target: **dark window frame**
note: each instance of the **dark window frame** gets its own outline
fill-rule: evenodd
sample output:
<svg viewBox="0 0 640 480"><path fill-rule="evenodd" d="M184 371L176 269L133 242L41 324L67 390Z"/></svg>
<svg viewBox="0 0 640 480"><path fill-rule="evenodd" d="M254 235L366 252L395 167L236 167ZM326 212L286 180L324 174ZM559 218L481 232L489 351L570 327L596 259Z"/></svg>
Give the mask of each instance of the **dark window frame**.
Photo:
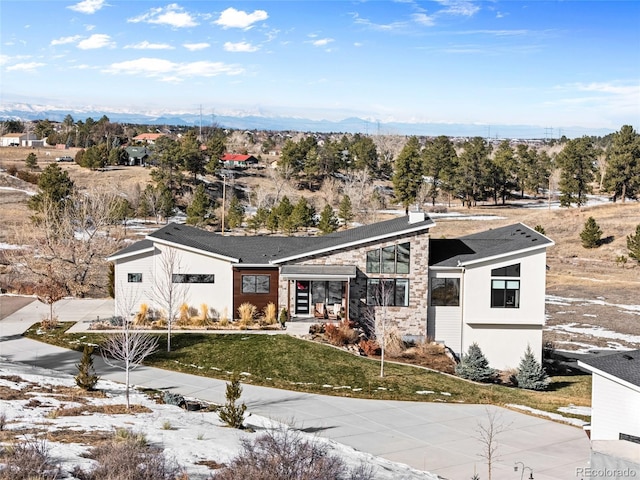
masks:
<svg viewBox="0 0 640 480"><path fill-rule="evenodd" d="M390 245L372 250L366 251L366 273L385 274L410 274L411 242L402 242L404 243Z"/></svg>
<svg viewBox="0 0 640 480"><path fill-rule="evenodd" d="M460 307L460 291L461 277L435 277L431 279L430 292L430 306L438 307L443 306L447 306ZM443 294L434 295L434 290L437 288L443 288ZM451 290L455 292L455 299L453 294L450 294ZM440 287L439 282L445 283Z"/></svg>
<svg viewBox="0 0 640 480"><path fill-rule="evenodd" d="M409 288L410 284L409 279L401 278L367 278L366 300L367 306L384 306L407 307L409 306L410 289ZM380 298L381 288L378 286L385 282L389 285L389 303L384 304ZM398 287L402 285L400 289Z"/></svg>
<svg viewBox="0 0 640 480"><path fill-rule="evenodd" d="M215 274L172 274L172 283L177 283L200 284L211 284L215 283Z"/></svg>
<svg viewBox="0 0 640 480"><path fill-rule="evenodd" d="M244 275L244 273L241 277L241 290L243 294L259 294L257 295L267 294L271 293L271 276L262 274L250 274ZM267 287L265 292L264 286L265 282ZM261 278L262 283L258 283Z"/></svg>
<svg viewBox="0 0 640 480"><path fill-rule="evenodd" d="M519 308L520 298L520 280L506 279L501 279L491 278L491 308ZM498 285L502 282L502 286Z"/></svg>
<svg viewBox="0 0 640 480"><path fill-rule="evenodd" d="M143 279L143 274L141 273L128 273L127 276L127 282L130 283L142 283Z"/></svg>

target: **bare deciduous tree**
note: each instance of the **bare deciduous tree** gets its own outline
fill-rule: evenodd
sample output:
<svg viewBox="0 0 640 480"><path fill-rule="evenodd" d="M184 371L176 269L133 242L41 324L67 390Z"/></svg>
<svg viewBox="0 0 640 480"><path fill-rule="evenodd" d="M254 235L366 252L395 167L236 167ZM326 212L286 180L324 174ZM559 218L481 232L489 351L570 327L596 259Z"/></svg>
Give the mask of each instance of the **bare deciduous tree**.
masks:
<svg viewBox="0 0 640 480"><path fill-rule="evenodd" d="M376 290L372 295L373 305L368 305L366 309L363 313L364 322L367 329L373 335L381 350L380 377L384 377L384 368L385 354L387 347L393 340L393 330L389 324L388 306L393 304L392 303L394 293L393 288L393 283L379 278Z"/></svg>
<svg viewBox="0 0 640 480"><path fill-rule="evenodd" d="M49 306L50 308L49 322L54 323L54 304L65 297L67 291L61 279L55 274L51 265L48 265L46 275L40 278L36 287L36 294L39 301Z"/></svg>
<svg viewBox="0 0 640 480"><path fill-rule="evenodd" d="M491 408L485 406L486 417L486 421L482 423L478 422L476 431L477 435L477 440L479 440L482 446L482 451L478 454L487 462L488 474L488 480L492 480L492 470L494 461L498 459L498 450L499 446L497 442L497 437L508 429L509 425L505 425L501 414L495 407Z"/></svg>
<svg viewBox="0 0 640 480"><path fill-rule="evenodd" d="M171 352L171 335L172 327L179 313L180 306L186 299L188 291L187 284L179 282L174 282L174 274L178 273L181 269L180 259L177 251L172 248L165 248L161 254L159 262L159 268L157 273L154 277L154 284L151 293L152 300L158 304L166 313L167 327L167 351Z"/></svg>

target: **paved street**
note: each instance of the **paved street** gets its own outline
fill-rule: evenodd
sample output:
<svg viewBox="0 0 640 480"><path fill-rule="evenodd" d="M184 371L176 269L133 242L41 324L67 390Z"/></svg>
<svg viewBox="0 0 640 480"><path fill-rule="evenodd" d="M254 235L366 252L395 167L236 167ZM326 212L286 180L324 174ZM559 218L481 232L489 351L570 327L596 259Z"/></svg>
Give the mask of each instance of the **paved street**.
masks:
<svg viewBox="0 0 640 480"><path fill-rule="evenodd" d="M589 442L582 429L496 407L418 402L402 402L354 399L293 392L249 385L244 385L243 399L251 413L273 418L364 451L454 480L470 479L476 469L482 479L487 479L486 465L479 455L483 445L476 439L478 424L487 422L487 408L496 412L505 431L498 437L498 457L493 466L493 480L521 479L521 471L514 472L514 462L522 462L533 469L535 480L563 480L580 479L575 468L588 466ZM75 374L80 354L20 337L21 333L45 315L48 307L36 301L12 309L12 297L2 296L0 300L0 314L4 317L0 324L0 356L12 361L18 361ZM175 391L187 396L220 403L224 402L225 382L217 380L141 366L131 377L136 385ZM110 300L83 299L79 300L64 300L55 305L60 320L82 322L111 315L113 307ZM124 372L106 366L96 357L95 364L99 374L106 379L122 381Z"/></svg>

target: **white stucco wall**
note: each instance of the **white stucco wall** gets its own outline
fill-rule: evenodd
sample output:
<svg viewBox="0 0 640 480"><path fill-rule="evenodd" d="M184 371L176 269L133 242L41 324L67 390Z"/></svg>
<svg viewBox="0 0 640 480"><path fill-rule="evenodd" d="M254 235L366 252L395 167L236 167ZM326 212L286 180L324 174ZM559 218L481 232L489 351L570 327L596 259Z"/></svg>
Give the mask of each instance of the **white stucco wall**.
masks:
<svg viewBox="0 0 640 480"><path fill-rule="evenodd" d="M530 325L518 325L464 324L462 335L462 352L466 353L470 345L475 342L480 346L491 367L503 370L517 368L529 344L538 362L541 362L542 348L542 326Z"/></svg>
<svg viewBox="0 0 640 480"><path fill-rule="evenodd" d="M214 283L200 284L196 283L182 284L174 284L174 292L178 293L179 303L185 303L198 310L203 303L217 310L222 315L226 308L229 318L232 314L232 298L233 278L232 267L229 262L193 252L159 244L155 244L154 252L124 258L116 261L115 289L116 297L116 315L123 315L139 311L140 304L145 303L156 309L162 307L157 298L158 294L154 287L163 278L167 278L168 272L162 262L163 254L170 249L176 252L175 267L171 273L178 274L184 273L195 274L211 274L215 276ZM127 279L129 273L142 273L143 279L142 283L129 283Z"/></svg>
<svg viewBox="0 0 640 480"><path fill-rule="evenodd" d="M592 379L592 401L591 440L618 440L621 433L640 437L640 386L633 389L629 386L593 372Z"/></svg>

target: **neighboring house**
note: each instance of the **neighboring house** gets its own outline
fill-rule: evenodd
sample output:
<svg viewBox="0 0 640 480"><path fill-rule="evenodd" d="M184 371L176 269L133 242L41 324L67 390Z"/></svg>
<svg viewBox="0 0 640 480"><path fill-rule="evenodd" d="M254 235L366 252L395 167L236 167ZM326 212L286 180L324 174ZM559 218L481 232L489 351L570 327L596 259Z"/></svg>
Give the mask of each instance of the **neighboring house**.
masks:
<svg viewBox="0 0 640 480"><path fill-rule="evenodd" d="M144 166L147 160L151 153L151 151L144 146L141 147L137 146L130 146L125 149L129 157L129 165L140 165Z"/></svg>
<svg viewBox="0 0 640 480"><path fill-rule="evenodd" d="M250 302L260 310L270 303L286 309L291 317L314 317L320 312L331 318L360 318L383 303L403 334L415 338L429 337L447 344L458 355L475 340L496 368L516 367L528 344L539 357L542 349L541 331L544 318L545 250L554 243L546 237L521 224L494 230L452 241L430 240L428 231L436 224L422 212L412 212L407 216L316 237L240 236L223 236L183 225L170 224L149 235L143 240L113 254L108 260L115 263L116 312L127 315L136 312L139 304L158 305L153 285L169 277L187 293L186 303L195 307L206 304L222 315L233 316L242 303ZM174 265L167 269L166 260L172 256L169 252L175 252Z"/></svg>
<svg viewBox="0 0 640 480"><path fill-rule="evenodd" d="M31 143L37 140L37 136L32 133L11 133L0 136L0 146L4 147L13 146L32 146Z"/></svg>
<svg viewBox="0 0 640 480"><path fill-rule="evenodd" d="M608 354L602 354L578 361L578 365L592 372L592 398L590 435L592 446L591 470L600 470L640 472L640 350ZM630 476L607 476L601 478L630 478Z"/></svg>
<svg viewBox="0 0 640 480"><path fill-rule="evenodd" d="M220 160L225 168L247 168L258 164L258 160L252 155L230 154L225 154L220 157Z"/></svg>
<svg viewBox="0 0 640 480"><path fill-rule="evenodd" d="M140 142L152 145L156 142L159 138L164 136L164 134L160 133L143 133L133 138L133 141Z"/></svg>

